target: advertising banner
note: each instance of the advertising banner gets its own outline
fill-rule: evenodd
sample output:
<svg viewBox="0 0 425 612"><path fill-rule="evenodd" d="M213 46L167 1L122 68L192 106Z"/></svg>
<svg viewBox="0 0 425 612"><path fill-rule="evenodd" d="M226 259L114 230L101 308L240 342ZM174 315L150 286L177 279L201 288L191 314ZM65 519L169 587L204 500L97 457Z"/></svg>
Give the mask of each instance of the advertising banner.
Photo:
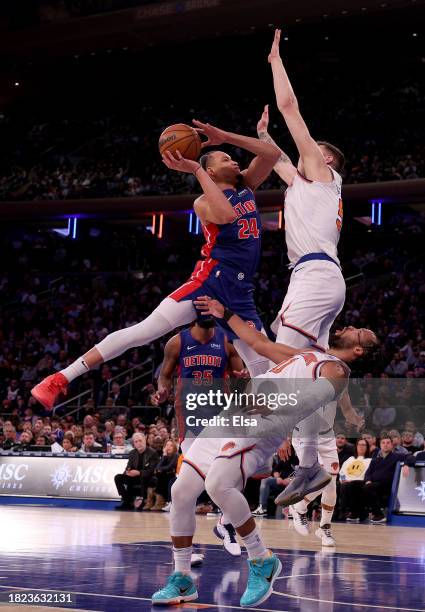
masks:
<svg viewBox="0 0 425 612"><path fill-rule="evenodd" d="M128 458L99 458L76 456L43 457L3 455L0 459L0 495L83 499L88 500L120 500L114 481L114 475L124 472Z"/></svg>

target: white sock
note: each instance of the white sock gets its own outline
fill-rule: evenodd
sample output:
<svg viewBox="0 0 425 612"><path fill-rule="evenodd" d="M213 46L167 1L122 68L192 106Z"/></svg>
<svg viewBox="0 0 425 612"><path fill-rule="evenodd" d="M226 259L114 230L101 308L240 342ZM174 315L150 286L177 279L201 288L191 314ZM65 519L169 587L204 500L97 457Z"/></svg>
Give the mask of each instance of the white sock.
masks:
<svg viewBox="0 0 425 612"><path fill-rule="evenodd" d="M257 527L251 532L251 533L244 537L242 539L248 553L249 559L264 558L268 557L270 555L270 551L265 547L260 534Z"/></svg>
<svg viewBox="0 0 425 612"><path fill-rule="evenodd" d="M331 510L324 509L322 506L321 512L321 516L320 527L322 527L325 525L330 524L332 519L333 513L333 509Z"/></svg>
<svg viewBox="0 0 425 612"><path fill-rule="evenodd" d="M89 371L90 371L90 367L86 363L82 357L80 357L66 368L59 373L64 375L68 382L72 382L76 378Z"/></svg>
<svg viewBox="0 0 425 612"><path fill-rule="evenodd" d="M294 505L295 510L301 514L305 514L307 512L308 506L308 504L304 499Z"/></svg>
<svg viewBox="0 0 425 612"><path fill-rule="evenodd" d="M192 546L184 548L177 548L173 547L173 554L175 570L177 572L181 572L184 574L190 574L191 570L191 564Z"/></svg>

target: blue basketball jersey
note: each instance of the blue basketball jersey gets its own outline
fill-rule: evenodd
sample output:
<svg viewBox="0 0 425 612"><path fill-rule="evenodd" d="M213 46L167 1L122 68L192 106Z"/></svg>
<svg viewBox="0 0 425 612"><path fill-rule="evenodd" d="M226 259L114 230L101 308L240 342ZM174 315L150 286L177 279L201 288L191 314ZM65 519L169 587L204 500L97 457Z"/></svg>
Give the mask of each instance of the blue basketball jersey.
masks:
<svg viewBox="0 0 425 612"><path fill-rule="evenodd" d="M220 225L210 223L202 227L207 242L201 250L202 256L209 260L235 270L240 274L239 278L250 282L257 270L261 251L261 219L255 203L255 196L251 189L245 187L237 190L229 189L223 190L237 216L233 222ZM211 265L211 261L205 268L205 272L209 272ZM203 280L204 274L196 275ZM198 266L195 271L199 271Z"/></svg>
<svg viewBox="0 0 425 612"><path fill-rule="evenodd" d="M193 338L190 328L180 332L181 346L179 360L178 372L179 378L186 379L194 379L194 383L198 382L202 385L206 385L216 379L221 379L225 377L228 356L227 356L225 346L225 335L222 329L216 327L215 332L210 341L204 344Z"/></svg>

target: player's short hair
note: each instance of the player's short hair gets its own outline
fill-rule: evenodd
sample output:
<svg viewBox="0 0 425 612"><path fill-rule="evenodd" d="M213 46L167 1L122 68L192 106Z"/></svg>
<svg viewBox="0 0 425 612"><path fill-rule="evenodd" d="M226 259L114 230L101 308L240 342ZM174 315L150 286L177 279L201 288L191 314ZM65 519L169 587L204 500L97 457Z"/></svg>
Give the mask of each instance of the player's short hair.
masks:
<svg viewBox="0 0 425 612"><path fill-rule="evenodd" d="M213 152L212 151L208 153L203 154L199 160L199 162L201 166L204 170L206 170L210 162L210 157Z"/></svg>
<svg viewBox="0 0 425 612"><path fill-rule="evenodd" d="M328 142L324 141L318 141L317 144L326 148L327 148L334 158L334 160L331 164L335 171L341 174L344 169L345 163L345 157L343 153L340 149Z"/></svg>

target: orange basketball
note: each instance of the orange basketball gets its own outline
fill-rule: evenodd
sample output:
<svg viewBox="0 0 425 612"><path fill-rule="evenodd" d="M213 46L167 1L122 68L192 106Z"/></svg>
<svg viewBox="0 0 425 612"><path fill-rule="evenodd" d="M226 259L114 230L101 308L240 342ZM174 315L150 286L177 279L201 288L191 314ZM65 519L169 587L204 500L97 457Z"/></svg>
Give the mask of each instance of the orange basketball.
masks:
<svg viewBox="0 0 425 612"><path fill-rule="evenodd" d="M174 155L178 149L183 157L192 160L196 160L199 156L201 152L201 140L196 130L191 126L184 124L176 124L168 127L161 133L159 140L159 149L161 156L165 151L169 151Z"/></svg>

